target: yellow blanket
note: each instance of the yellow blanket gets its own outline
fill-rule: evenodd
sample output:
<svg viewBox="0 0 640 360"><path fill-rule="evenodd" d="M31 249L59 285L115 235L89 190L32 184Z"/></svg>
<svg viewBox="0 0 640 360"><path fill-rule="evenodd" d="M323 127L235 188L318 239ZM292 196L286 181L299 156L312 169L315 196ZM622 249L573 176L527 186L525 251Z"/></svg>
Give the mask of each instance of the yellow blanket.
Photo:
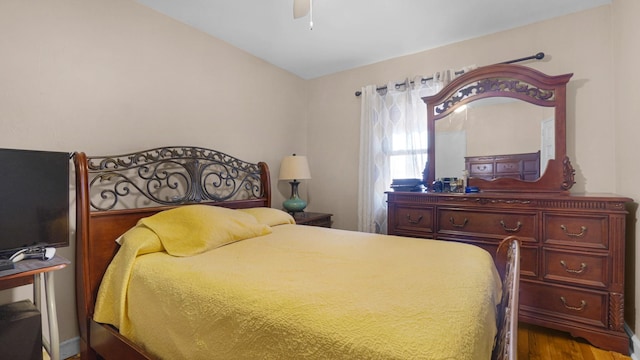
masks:
<svg viewBox="0 0 640 360"><path fill-rule="evenodd" d="M126 241L111 265L101 287L94 319L119 326L121 333L140 345L156 357L168 359L489 359L495 332L495 309L500 297L500 282L490 254L478 247L456 243L369 234L297 225L273 226L271 234L243 240L189 257L169 256L152 236L143 236L139 244ZM112 270L116 266L131 266L131 270Z"/></svg>

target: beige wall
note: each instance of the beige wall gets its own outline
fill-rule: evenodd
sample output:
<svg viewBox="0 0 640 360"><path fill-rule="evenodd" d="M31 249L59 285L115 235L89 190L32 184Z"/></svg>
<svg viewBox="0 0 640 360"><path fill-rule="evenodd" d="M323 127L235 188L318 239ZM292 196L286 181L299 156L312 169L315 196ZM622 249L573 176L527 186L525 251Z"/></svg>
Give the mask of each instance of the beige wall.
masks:
<svg viewBox="0 0 640 360"><path fill-rule="evenodd" d="M640 1L613 0L613 52L614 64L611 75L614 80L613 95L614 99L609 109L614 116L605 118L607 126L612 126L615 130L615 137L616 187L618 192L634 199L637 203L640 199L640 188L637 183L640 178L640 168L638 164L638 146L640 142L640 103L638 99L640 92L640 74L637 63L640 58L640 47L638 47L638 34L640 34L640 24L637 20L640 15ZM625 275L628 282L632 284L634 291L627 293L625 318L637 335L640 330L640 319L638 311L640 300L640 268L639 264L640 252L635 240L640 236L640 231L637 225L637 214L634 213L627 230L631 237L627 244L627 271ZM615 122L609 125L611 117ZM636 210L637 204L630 210Z"/></svg>
<svg viewBox="0 0 640 360"><path fill-rule="evenodd" d="M306 85L305 81L208 35L172 20L130 0L106 0L94 1L64 0L48 1L0 1L0 147L68 151L83 151L89 154L112 154L170 145L195 145L217 149L247 161L267 161L271 166L273 183L276 188L280 158L293 152L302 153L306 150ZM76 337L73 265L55 274L62 341ZM30 294L30 287L0 293L0 301L5 302ZM273 201L277 206L285 197L276 190ZM59 252L72 259L74 246ZM289 191L284 183L284 196Z"/></svg>

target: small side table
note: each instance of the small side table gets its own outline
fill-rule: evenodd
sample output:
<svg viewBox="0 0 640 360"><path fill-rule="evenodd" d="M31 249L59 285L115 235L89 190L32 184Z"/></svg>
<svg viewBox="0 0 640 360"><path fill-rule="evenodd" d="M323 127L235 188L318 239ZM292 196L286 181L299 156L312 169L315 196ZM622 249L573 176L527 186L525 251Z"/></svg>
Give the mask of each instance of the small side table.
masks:
<svg viewBox="0 0 640 360"><path fill-rule="evenodd" d="M0 290L3 290L33 283L34 298L34 302L38 310L41 311L41 286L40 275L44 273L44 287L46 307L47 311L50 342L43 339L43 343L52 360L60 360L59 345L59 335L55 300L54 279L53 275L54 271L64 268L70 261L60 256L56 255L53 259L46 261L35 260L33 259L21 261L15 264L15 268L7 270L0 271Z"/></svg>
<svg viewBox="0 0 640 360"><path fill-rule="evenodd" d="M302 212L297 212L293 215L297 225L303 225L323 227L331 228L332 224L331 216L332 218L333 214L326 213Z"/></svg>

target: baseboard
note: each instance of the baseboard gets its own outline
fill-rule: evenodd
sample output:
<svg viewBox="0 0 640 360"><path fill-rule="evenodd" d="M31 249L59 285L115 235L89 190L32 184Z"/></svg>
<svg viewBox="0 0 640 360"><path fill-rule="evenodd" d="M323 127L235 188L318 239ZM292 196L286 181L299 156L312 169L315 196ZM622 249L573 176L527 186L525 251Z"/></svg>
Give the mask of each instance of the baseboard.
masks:
<svg viewBox="0 0 640 360"><path fill-rule="evenodd" d="M624 329L630 339L630 357L634 360L639 360L640 350L640 339L634 333L626 323L624 325ZM639 351L637 354L634 349L638 349Z"/></svg>
<svg viewBox="0 0 640 360"><path fill-rule="evenodd" d="M66 359L74 356L80 353L80 337L74 337L76 338L69 339L60 343L60 359Z"/></svg>

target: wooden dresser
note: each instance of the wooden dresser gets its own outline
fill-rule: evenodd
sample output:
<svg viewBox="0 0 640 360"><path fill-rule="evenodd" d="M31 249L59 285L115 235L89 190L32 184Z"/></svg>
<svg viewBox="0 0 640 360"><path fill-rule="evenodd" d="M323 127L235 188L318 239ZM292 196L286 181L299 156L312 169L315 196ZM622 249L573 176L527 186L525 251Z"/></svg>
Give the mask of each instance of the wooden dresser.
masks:
<svg viewBox="0 0 640 360"><path fill-rule="evenodd" d="M569 332L574 336L585 338L595 346L628 354L630 341L624 330L624 269L626 204L632 199L608 194L570 194L484 193L475 194L388 192L388 234L464 242L478 245L494 255L499 241L508 235L517 235L522 242L520 317L521 321Z"/></svg>

